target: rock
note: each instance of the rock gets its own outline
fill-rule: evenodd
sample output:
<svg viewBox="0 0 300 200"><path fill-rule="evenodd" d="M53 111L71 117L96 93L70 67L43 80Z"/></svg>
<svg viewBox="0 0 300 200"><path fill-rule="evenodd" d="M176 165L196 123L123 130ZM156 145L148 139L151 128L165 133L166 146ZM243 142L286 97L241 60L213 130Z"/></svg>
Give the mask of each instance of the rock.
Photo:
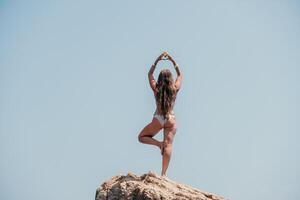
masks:
<svg viewBox="0 0 300 200"><path fill-rule="evenodd" d="M172 199L181 200L225 200L225 198L214 194L202 191L180 183L175 182L166 177L163 177L152 172L139 176L129 172L126 176L124 175L118 175L113 177L109 180L104 182L96 191L95 200L168 200Z"/></svg>

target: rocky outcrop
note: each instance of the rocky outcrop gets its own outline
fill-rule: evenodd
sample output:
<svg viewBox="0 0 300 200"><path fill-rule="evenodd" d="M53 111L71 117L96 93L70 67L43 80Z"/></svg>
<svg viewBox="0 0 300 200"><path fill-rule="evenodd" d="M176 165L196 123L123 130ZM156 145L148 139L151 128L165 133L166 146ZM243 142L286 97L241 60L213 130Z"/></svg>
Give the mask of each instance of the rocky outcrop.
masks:
<svg viewBox="0 0 300 200"><path fill-rule="evenodd" d="M112 177L110 180L104 182L96 191L95 200L169 200L173 199L180 200L225 200L223 197L210 193L202 191L180 183L175 182L166 177L158 175L152 172L139 176L132 173L125 175L120 175Z"/></svg>

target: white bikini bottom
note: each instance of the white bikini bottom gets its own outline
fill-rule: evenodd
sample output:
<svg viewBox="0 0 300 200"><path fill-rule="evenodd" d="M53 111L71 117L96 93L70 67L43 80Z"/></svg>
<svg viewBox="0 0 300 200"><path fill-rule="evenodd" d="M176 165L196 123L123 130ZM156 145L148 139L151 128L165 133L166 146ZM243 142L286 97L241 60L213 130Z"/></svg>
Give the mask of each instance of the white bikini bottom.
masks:
<svg viewBox="0 0 300 200"><path fill-rule="evenodd" d="M158 114L154 113L153 117L154 117L159 120L159 121L162 126L166 123L168 119L166 119L168 118L164 119L163 115ZM175 118L175 114L173 113L168 115L170 116L169 117L174 119Z"/></svg>

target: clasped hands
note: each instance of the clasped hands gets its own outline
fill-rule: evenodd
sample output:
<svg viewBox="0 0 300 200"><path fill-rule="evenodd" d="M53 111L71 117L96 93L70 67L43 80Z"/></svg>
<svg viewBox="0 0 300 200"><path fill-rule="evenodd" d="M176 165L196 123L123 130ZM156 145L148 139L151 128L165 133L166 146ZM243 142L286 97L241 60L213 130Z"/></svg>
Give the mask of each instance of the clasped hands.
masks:
<svg viewBox="0 0 300 200"><path fill-rule="evenodd" d="M157 58L157 61L162 60L168 60L172 61L173 60L171 56L165 51Z"/></svg>

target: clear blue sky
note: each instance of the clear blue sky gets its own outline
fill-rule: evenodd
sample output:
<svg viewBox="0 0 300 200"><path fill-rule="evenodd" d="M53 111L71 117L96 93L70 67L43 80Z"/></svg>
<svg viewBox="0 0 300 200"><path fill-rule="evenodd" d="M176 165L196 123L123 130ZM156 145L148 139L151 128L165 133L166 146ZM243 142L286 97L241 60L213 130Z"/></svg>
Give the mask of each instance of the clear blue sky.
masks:
<svg viewBox="0 0 300 200"><path fill-rule="evenodd" d="M182 89L178 95L175 110L178 126L171 163L168 172L170 179L207 191L222 195L231 199L256 200L300 199L300 144L300 104L300 11L300 4L296 1L175 1L61 1L9 1L1 0L0 5L0 99L0 199L11 200L23 199L66 200L94 199L96 187L112 176L132 172L140 175L149 171L160 173L161 157L157 148L139 143L136 137L141 129L151 121L155 106L154 96L148 84L147 75L150 66L162 51L167 50L180 65L183 75ZM170 68L175 76L171 63L164 61L158 65L155 77L164 66Z"/></svg>

